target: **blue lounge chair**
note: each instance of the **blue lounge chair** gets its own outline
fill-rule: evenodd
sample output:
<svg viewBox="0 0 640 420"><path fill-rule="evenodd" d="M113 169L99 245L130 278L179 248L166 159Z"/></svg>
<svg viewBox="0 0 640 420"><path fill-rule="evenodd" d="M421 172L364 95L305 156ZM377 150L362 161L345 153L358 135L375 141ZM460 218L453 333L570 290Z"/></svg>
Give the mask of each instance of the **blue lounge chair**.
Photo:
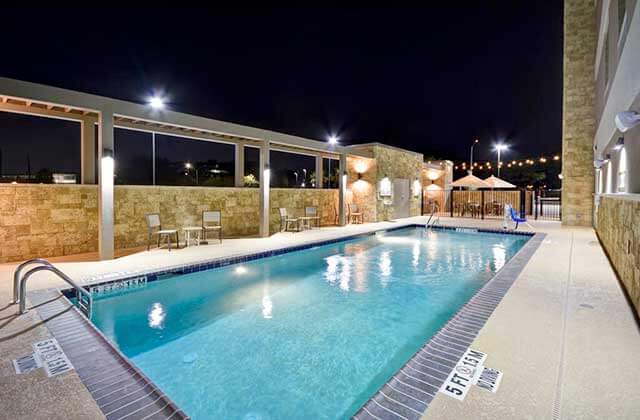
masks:
<svg viewBox="0 0 640 420"><path fill-rule="evenodd" d="M519 217L514 208L510 206L509 205L510 217L511 215L511 220L516 223L516 225L514 229L515 230L517 229L520 223L522 223L527 224L532 230L533 228L528 222L526 218L527 217Z"/></svg>

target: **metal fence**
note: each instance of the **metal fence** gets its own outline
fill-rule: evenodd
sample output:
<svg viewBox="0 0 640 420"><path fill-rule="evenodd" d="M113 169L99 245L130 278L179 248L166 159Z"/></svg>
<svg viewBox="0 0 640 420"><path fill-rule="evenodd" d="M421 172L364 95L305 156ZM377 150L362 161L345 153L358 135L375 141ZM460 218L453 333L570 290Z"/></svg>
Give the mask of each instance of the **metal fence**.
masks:
<svg viewBox="0 0 640 420"><path fill-rule="evenodd" d="M533 206L534 200L532 191L514 189L512 190L439 190L433 191L425 190L423 196L423 214L429 214L433 212L440 216L482 218L502 218L505 204L512 206L519 214L532 215L534 210Z"/></svg>
<svg viewBox="0 0 640 420"><path fill-rule="evenodd" d="M561 207L561 194L560 190L548 190L534 198L533 211L533 215L536 220L555 220L560 221L562 216Z"/></svg>

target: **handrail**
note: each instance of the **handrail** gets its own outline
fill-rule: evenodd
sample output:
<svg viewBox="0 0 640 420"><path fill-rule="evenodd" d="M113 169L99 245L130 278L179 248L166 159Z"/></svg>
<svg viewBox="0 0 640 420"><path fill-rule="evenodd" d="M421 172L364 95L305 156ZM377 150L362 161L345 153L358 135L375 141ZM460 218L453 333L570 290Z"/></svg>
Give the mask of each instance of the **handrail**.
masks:
<svg viewBox="0 0 640 420"><path fill-rule="evenodd" d="M19 303L20 299L19 295L20 275L22 271L26 266L34 264L42 264L50 266L51 265L47 260L40 258L35 258L26 261L17 266L14 272L13 297L13 303Z"/></svg>
<svg viewBox="0 0 640 420"><path fill-rule="evenodd" d="M430 224L431 220L435 214L436 210L436 207L434 203L432 206L432 211L430 215L428 221L427 219L426 227L429 227L429 222Z"/></svg>
<svg viewBox="0 0 640 420"><path fill-rule="evenodd" d="M79 285L57 268L50 264L36 267L28 271L21 280L20 284L19 303L19 313L22 314L26 313L26 288L27 280L34 274L40 271L49 271L55 274L70 285L76 290L78 301L78 305L80 309L85 315L87 318L91 318L92 298L92 294Z"/></svg>

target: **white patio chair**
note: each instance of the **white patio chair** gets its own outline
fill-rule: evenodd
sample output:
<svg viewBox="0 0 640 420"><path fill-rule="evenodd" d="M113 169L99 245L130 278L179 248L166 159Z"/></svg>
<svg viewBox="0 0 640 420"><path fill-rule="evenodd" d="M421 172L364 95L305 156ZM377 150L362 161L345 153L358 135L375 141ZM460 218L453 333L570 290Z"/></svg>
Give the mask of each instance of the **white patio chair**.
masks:
<svg viewBox="0 0 640 420"><path fill-rule="evenodd" d="M176 242L176 246L179 247L179 242L178 231L175 229L163 229L161 224L160 217L159 213L151 213L145 215L145 219L148 227L148 245L147 250L150 250L151 239L154 234L158 236L157 246L160 247L161 239L164 236L166 239L169 252L171 249L171 237L175 235Z"/></svg>
<svg viewBox="0 0 640 420"><path fill-rule="evenodd" d="M279 211L281 223L281 231L289 231L290 226L294 226L293 231L299 231L299 218L290 217L288 216L286 208L279 208Z"/></svg>
<svg viewBox="0 0 640 420"><path fill-rule="evenodd" d="M207 233L213 231L218 231L218 239L221 244L222 242L222 236L221 211L203 211L202 216L202 220L203 240L206 241L207 239Z"/></svg>

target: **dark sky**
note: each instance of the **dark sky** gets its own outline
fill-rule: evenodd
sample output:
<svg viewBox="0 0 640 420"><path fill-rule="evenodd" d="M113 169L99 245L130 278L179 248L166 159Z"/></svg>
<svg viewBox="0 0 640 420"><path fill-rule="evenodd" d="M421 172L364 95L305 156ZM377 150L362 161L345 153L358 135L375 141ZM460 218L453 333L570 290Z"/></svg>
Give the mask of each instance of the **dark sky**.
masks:
<svg viewBox="0 0 640 420"><path fill-rule="evenodd" d="M481 141L476 158L491 158L490 143L503 138L514 147L509 157L526 157L559 152L561 144L562 32L562 1L521 2L512 0L503 2L453 2L421 8L283 8L203 9L191 7L158 9L115 6L108 11L86 7L88 15L78 15L78 8L66 9L3 10L3 42L0 75L139 102L155 90L163 90L170 97L171 109L323 140L329 132L338 132L344 144L378 141L446 158L467 160L469 144L476 135Z"/></svg>

